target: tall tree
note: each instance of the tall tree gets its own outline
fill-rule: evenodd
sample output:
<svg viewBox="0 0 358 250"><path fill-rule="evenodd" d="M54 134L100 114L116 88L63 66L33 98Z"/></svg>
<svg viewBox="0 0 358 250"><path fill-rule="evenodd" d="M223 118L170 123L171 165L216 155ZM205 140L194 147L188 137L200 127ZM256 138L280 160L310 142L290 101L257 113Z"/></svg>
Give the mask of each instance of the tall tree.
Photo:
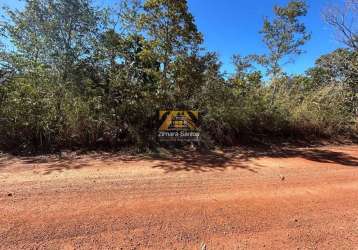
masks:
<svg viewBox="0 0 358 250"><path fill-rule="evenodd" d="M144 11L141 17L141 25L148 36L153 50L157 56L162 68L162 84L166 84L169 80L170 68L173 62L181 55L187 55L192 52L196 52L203 40L201 34L198 30L194 22L194 18L188 9L187 2L186 0L148 0L144 2L143 9Z"/></svg>
<svg viewBox="0 0 358 250"><path fill-rule="evenodd" d="M64 81L68 80L71 74L75 74L74 69L76 64L91 55L91 50L92 42L98 31L99 12L92 7L90 0L26 0L24 10L14 10L8 9L7 13L11 21L5 25L6 31L17 50L16 53L26 61L50 67L52 71L56 71L60 73Z"/></svg>
<svg viewBox="0 0 358 250"><path fill-rule="evenodd" d="M256 60L261 64L267 68L268 74L272 76L273 91L271 104L273 103L278 87L276 81L276 79L282 71L282 67L283 65L294 61L293 56L303 53L302 46L310 39L310 35L306 30L305 25L299 19L307 14L307 6L304 0L295 0L288 3L288 5L283 7L279 6L274 6L274 12L275 16L272 21L265 17L263 28L260 33L263 35L263 41L266 45L269 51L268 55L260 56L256 56Z"/></svg>

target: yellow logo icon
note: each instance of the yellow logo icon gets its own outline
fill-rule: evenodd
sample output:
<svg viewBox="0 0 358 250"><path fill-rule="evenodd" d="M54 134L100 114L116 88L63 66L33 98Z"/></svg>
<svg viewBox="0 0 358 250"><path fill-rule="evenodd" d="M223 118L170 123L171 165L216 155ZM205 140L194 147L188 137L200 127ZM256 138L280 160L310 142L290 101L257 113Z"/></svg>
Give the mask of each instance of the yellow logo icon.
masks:
<svg viewBox="0 0 358 250"><path fill-rule="evenodd" d="M163 121L159 129L159 131L169 131L188 130L194 130L194 131L198 129L198 127L196 123L198 119L198 111L169 111L165 110L167 111L160 111L159 114L159 119Z"/></svg>

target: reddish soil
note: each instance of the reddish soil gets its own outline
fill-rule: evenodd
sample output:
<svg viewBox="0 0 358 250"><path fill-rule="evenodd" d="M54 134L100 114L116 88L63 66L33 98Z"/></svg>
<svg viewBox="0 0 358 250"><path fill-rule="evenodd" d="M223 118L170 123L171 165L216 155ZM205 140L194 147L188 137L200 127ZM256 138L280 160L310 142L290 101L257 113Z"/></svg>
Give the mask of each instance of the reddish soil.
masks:
<svg viewBox="0 0 358 250"><path fill-rule="evenodd" d="M250 149L234 148L206 153L180 152L166 158L153 158L146 156L132 156L108 154L73 155L68 153L61 161L55 156L27 157L13 157L5 154L0 157L0 249L358 249L358 145L344 146L326 146L314 148L292 148Z"/></svg>

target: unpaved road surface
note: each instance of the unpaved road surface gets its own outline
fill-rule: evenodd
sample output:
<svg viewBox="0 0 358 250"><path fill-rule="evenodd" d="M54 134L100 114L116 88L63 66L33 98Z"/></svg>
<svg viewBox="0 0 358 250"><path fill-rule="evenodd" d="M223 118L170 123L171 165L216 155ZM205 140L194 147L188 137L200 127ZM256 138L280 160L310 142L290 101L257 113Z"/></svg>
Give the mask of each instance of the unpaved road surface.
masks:
<svg viewBox="0 0 358 250"><path fill-rule="evenodd" d="M107 154L77 155L67 155L59 160L57 156L23 157L0 156L0 249L286 249L358 249L358 145L345 146L327 146L315 148L294 148L248 149L234 148L200 154L193 152L179 152L165 158L156 158Z"/></svg>

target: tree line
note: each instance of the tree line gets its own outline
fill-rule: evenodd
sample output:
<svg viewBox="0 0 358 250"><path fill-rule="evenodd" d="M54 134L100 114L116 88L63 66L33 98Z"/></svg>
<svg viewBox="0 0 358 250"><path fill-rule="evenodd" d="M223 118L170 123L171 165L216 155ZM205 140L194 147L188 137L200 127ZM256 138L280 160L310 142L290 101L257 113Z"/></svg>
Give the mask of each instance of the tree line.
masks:
<svg viewBox="0 0 358 250"><path fill-rule="evenodd" d="M202 143L206 145L222 144L227 145L238 143L243 138L250 140L265 137L330 137L355 135L358 130L358 45L357 27L358 1L346 0L345 6L329 6L324 13L325 20L335 29L343 47L317 59L314 66L301 75L289 75L283 71L283 66L294 61L295 57L303 53L302 47L311 37L302 20L309 10L305 1L295 0L284 6L273 6L274 16L264 20L260 33L267 48L267 54L232 55L235 71L232 75L223 74L217 53L206 50L203 45L203 37L198 28L185 0L124 0L112 8L99 8L89 0L26 0L24 8L20 10L4 8L0 24L0 146L5 149L24 151L55 150L63 148L95 148L99 147L118 148L129 146L145 149L157 145L158 113L159 109L190 109L199 111Z"/></svg>

